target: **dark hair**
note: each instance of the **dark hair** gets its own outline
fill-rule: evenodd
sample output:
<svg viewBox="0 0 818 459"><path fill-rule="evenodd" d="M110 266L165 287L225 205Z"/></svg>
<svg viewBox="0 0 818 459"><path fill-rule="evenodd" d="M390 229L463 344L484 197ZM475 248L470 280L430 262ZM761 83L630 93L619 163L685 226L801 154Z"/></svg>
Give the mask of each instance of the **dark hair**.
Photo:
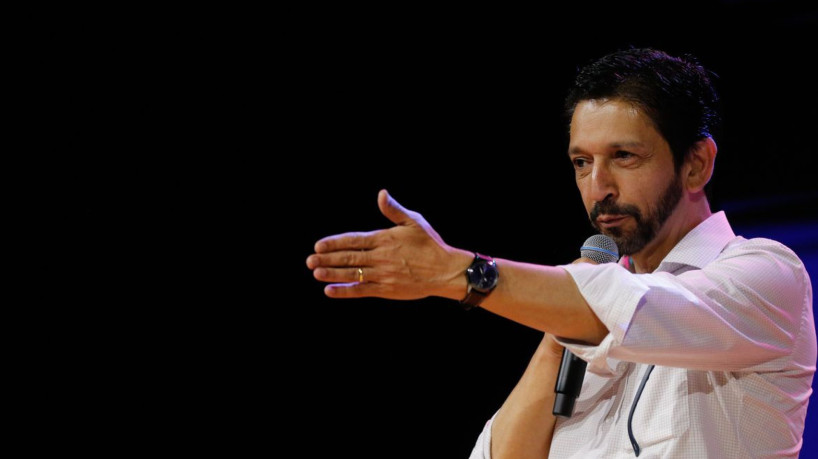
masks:
<svg viewBox="0 0 818 459"><path fill-rule="evenodd" d="M702 67L693 56L673 57L662 51L645 48L621 50L605 56L581 69L565 101L566 114L569 124L577 103L586 100L617 99L632 103L651 119L656 129L669 144L677 172L681 166L687 153L696 142L713 134L719 128L720 118L719 98L709 78L716 75Z"/></svg>

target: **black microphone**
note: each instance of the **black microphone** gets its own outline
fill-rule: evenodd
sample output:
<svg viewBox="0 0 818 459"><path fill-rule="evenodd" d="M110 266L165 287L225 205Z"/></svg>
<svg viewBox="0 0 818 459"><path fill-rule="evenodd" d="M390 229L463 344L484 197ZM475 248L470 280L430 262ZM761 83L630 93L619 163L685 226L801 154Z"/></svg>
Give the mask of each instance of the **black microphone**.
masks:
<svg viewBox="0 0 818 459"><path fill-rule="evenodd" d="M584 377L587 363L568 350L564 348L555 388L556 395L553 410L554 415L566 417L571 417L576 400L580 392ZM610 238L600 233L587 239L580 249L581 257L587 258L599 263L616 262L619 257L618 249L615 242Z"/></svg>

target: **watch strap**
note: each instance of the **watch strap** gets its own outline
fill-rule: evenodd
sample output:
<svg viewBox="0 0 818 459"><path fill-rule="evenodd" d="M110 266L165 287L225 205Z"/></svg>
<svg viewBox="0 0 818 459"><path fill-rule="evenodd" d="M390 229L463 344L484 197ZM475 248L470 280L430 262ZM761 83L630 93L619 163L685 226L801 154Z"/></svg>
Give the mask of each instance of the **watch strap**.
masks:
<svg viewBox="0 0 818 459"><path fill-rule="evenodd" d="M466 310L472 309L474 306L478 306L488 295L487 293L484 293L470 287L469 285L468 290L466 295L460 302L463 308Z"/></svg>

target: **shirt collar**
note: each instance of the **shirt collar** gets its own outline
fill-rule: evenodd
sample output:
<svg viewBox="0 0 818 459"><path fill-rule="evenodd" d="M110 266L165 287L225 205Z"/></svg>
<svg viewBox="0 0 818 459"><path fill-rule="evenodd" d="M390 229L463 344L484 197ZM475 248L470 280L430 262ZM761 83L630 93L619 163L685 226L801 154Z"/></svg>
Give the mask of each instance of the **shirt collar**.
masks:
<svg viewBox="0 0 818 459"><path fill-rule="evenodd" d="M736 237L723 211L718 211L703 221L682 238L661 262L655 271L675 271L681 264L701 269L716 258L730 241Z"/></svg>

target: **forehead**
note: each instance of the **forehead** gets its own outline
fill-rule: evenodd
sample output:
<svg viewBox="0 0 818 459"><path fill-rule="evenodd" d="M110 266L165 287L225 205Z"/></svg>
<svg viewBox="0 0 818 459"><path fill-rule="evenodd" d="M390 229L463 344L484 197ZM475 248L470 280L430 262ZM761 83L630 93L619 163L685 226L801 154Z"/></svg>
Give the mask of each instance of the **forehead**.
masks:
<svg viewBox="0 0 818 459"><path fill-rule="evenodd" d="M640 110L634 105L621 100L606 100L588 100L580 102L576 107L571 119L569 153L577 151L591 151L606 148L641 145L648 147L659 147L667 143L655 128L651 120Z"/></svg>

